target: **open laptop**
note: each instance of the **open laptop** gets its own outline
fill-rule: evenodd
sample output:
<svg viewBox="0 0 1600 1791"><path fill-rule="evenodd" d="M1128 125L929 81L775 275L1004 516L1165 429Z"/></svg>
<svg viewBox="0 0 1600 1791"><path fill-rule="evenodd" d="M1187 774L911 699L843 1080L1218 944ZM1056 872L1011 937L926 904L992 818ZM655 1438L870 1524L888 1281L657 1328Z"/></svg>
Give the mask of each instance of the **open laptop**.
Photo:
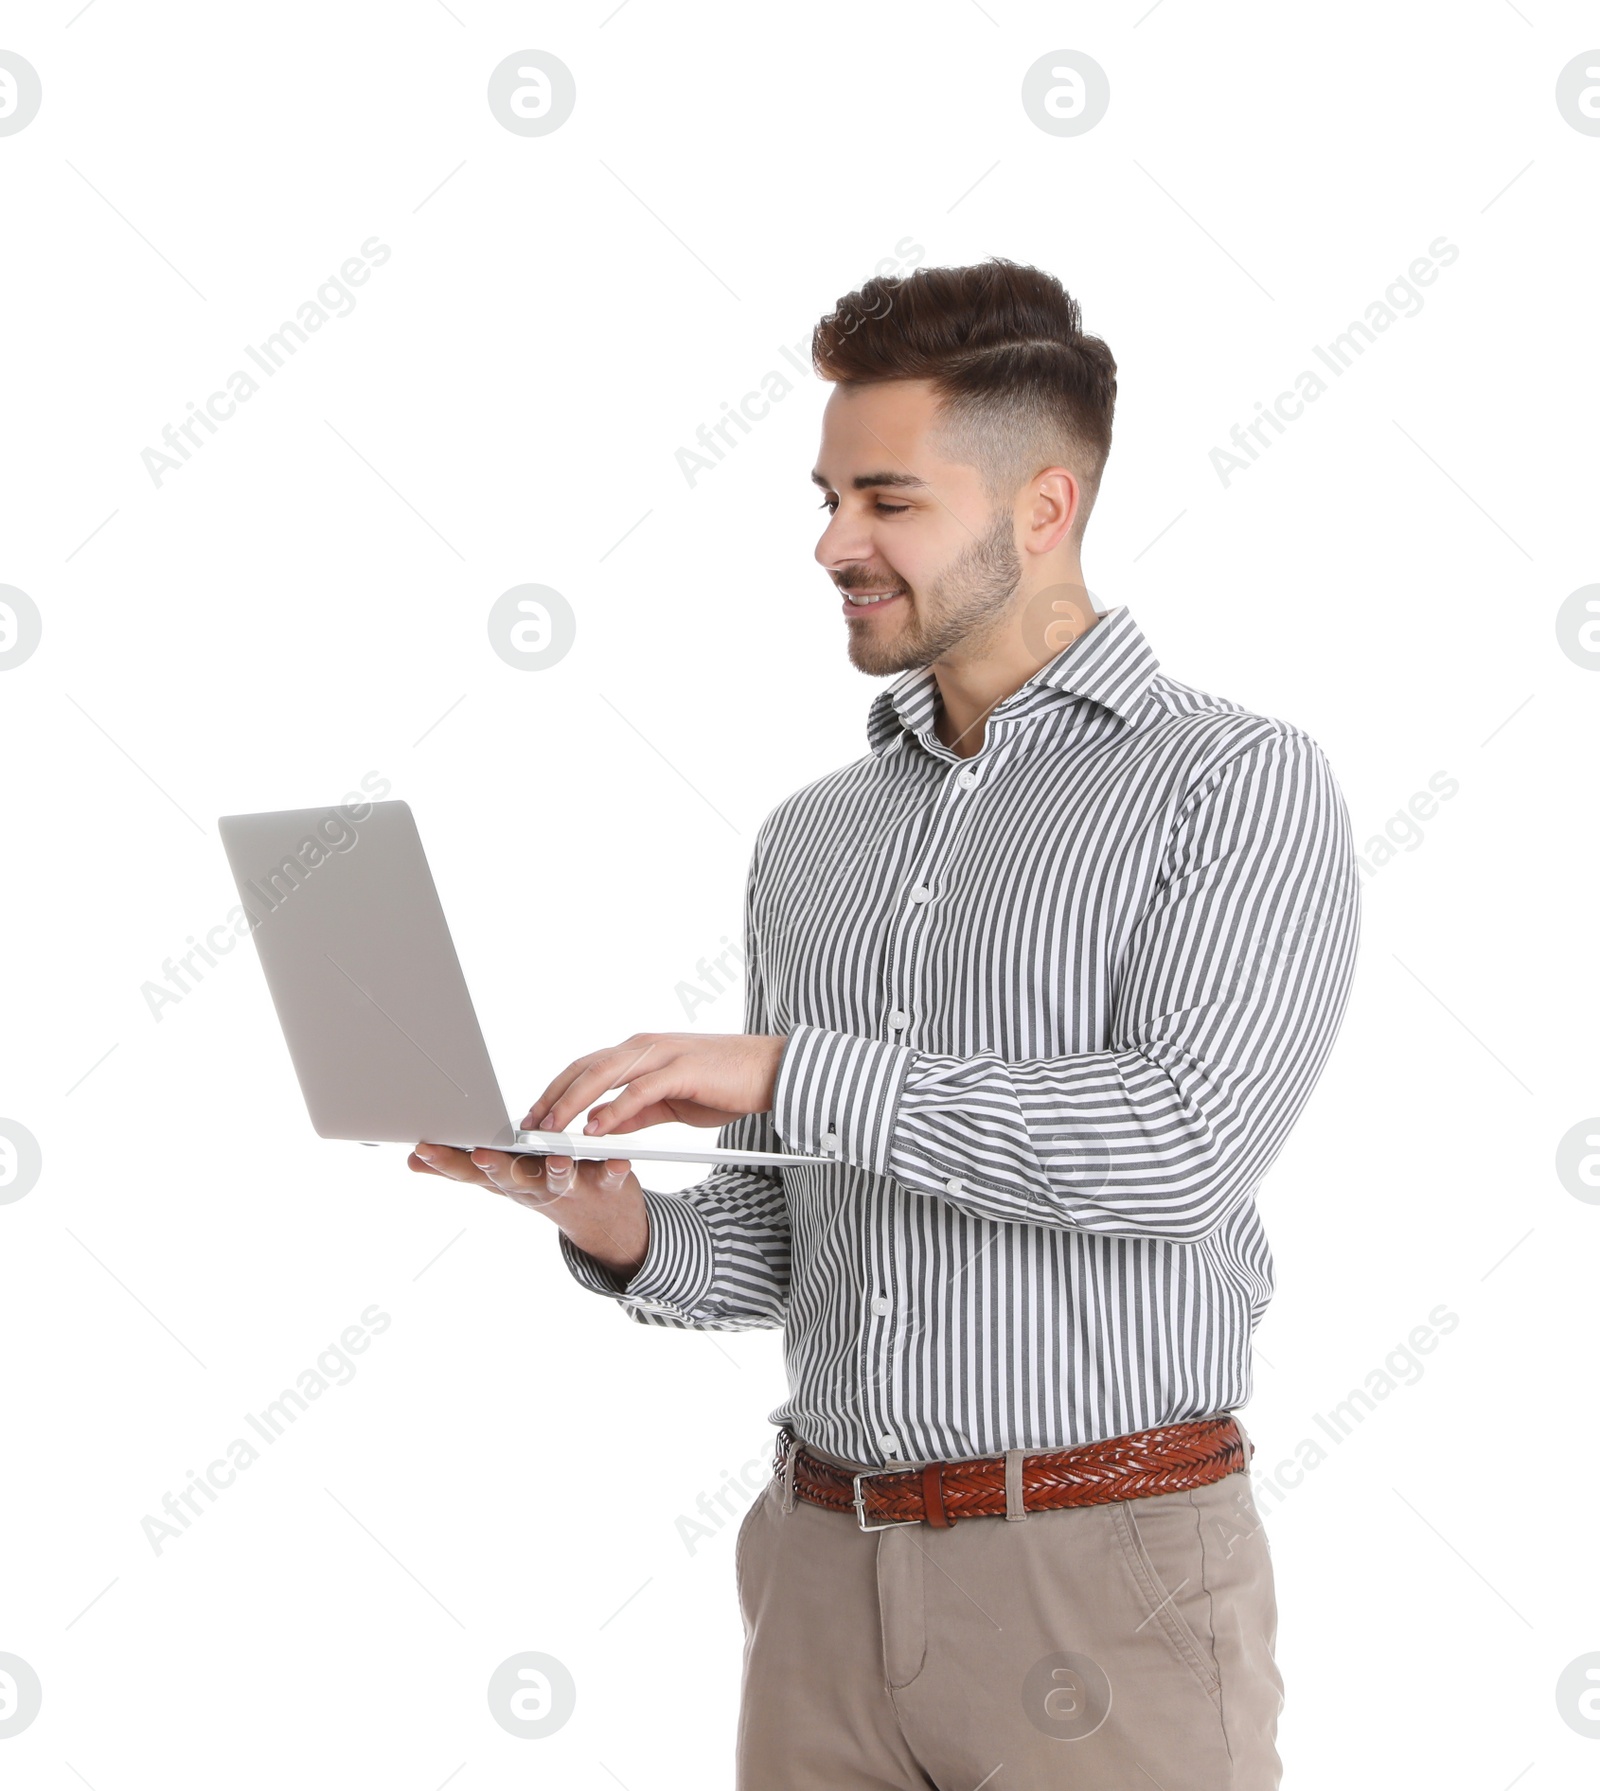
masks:
<svg viewBox="0 0 1600 1791"><path fill-rule="evenodd" d="M513 1127L492 1067L411 810L402 800L219 817L219 830L314 1129L325 1138L364 1142L428 1142L525 1154L759 1165L795 1165L832 1159L813 1155L708 1147L682 1151L643 1145L641 1133L586 1136Z"/></svg>

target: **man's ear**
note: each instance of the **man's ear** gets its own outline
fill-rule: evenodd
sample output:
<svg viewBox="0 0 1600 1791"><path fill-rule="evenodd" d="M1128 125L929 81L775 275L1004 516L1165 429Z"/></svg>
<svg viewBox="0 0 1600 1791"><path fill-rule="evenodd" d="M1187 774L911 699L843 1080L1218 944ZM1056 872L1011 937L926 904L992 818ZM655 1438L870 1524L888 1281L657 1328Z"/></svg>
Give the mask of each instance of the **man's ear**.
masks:
<svg viewBox="0 0 1600 1791"><path fill-rule="evenodd" d="M1081 493L1078 481L1068 468L1057 465L1044 469L1030 482L1026 520L1026 544L1029 551L1041 554L1052 551L1066 541L1080 511Z"/></svg>

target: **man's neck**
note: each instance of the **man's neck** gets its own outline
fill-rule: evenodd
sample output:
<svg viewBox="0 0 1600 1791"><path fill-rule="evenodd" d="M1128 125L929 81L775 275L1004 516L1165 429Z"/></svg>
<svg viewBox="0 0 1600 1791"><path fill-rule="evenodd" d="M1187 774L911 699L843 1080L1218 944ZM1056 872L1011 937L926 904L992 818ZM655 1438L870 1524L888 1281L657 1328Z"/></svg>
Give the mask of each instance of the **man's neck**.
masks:
<svg viewBox="0 0 1600 1791"><path fill-rule="evenodd" d="M934 726L938 739L963 759L975 756L982 748L987 717L994 707L1101 620L1080 581L1076 586L1054 586L1023 602L1020 612L1004 625L974 658L953 664L943 659L932 665L941 702Z"/></svg>

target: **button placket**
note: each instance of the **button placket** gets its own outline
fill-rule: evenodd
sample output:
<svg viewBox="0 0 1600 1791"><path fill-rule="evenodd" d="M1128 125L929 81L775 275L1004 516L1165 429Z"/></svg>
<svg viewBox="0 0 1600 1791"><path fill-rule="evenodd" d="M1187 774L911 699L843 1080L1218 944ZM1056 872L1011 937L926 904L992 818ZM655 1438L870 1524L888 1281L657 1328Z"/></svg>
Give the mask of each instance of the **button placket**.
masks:
<svg viewBox="0 0 1600 1791"><path fill-rule="evenodd" d="M918 985L915 921L924 913L932 891L929 876L920 870L910 870L910 887L900 909L888 919L880 991L890 1044L904 1044L903 1031L909 1019L903 991L915 991ZM902 861L908 867L924 867L941 843L941 820L934 799L917 801L910 816L910 831Z"/></svg>
<svg viewBox="0 0 1600 1791"><path fill-rule="evenodd" d="M902 928L937 895L936 881L930 874L918 875L907 893L911 907L902 913L897 922L897 930ZM943 787L946 793L963 794L977 787L983 779L981 773L970 765L958 762L946 777ZM953 829L932 811L934 805L928 804L929 826L923 862L927 862L927 855L936 848L948 851ZM885 1025L893 1043L906 1043L901 1035L910 1024L910 1016L906 1008L897 1004L890 1008L885 1017ZM885 991L886 999L894 1000L893 987ZM906 982L911 984L908 963Z"/></svg>
<svg viewBox="0 0 1600 1791"><path fill-rule="evenodd" d="M908 854L908 862L921 866L907 892L908 907L902 910L897 922L897 943L911 943L904 930L937 898L941 873L949 857L952 840L962 824L961 810L954 803L941 809L935 801L925 804L926 830L919 854ZM983 773L958 760L943 781L944 794L961 796L981 782ZM904 1006L896 1003L888 1016L889 1027L901 1032L910 1019ZM914 965L908 949L904 986L915 988Z"/></svg>

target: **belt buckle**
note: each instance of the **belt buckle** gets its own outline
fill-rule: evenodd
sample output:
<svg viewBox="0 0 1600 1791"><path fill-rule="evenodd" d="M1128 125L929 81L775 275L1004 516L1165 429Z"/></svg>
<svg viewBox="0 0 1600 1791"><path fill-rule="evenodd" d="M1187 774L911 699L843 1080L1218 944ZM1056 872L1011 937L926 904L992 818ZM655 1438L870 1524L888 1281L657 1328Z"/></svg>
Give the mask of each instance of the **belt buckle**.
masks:
<svg viewBox="0 0 1600 1791"><path fill-rule="evenodd" d="M861 1487L862 1479L885 1474L907 1472L905 1468L885 1467L875 1470L865 1470L854 1473L852 1478L853 1500L860 1529L864 1532L877 1531L892 1527L904 1527L921 1523L923 1519L892 1520L881 1523L867 1523Z"/></svg>

